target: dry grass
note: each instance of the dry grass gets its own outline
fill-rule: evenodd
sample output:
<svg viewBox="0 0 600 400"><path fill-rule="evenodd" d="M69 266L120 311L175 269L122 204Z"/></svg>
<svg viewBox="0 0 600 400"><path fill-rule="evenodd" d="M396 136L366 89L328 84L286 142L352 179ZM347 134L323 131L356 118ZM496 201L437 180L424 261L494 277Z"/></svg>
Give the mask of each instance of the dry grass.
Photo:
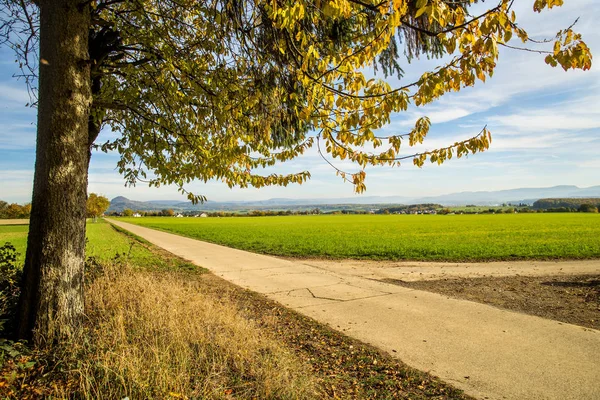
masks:
<svg viewBox="0 0 600 400"><path fill-rule="evenodd" d="M95 244L97 257L86 264L86 320L83 338L70 345L44 352L0 337L0 399L72 398L77 399L267 399L271 398L292 399L316 398L367 399L409 398L414 399L465 399L469 397L428 374L412 369L378 350L350 338L257 294L240 288L165 252L122 235L105 224L93 224L87 231L95 234L90 241Z"/></svg>
<svg viewBox="0 0 600 400"><path fill-rule="evenodd" d="M204 292L193 275L177 273L128 272L116 274L106 273L91 283L87 291L87 312L89 319L86 330L87 344L77 352L81 365L69 374L77 377L75 385L62 395L99 399L129 398L133 399L162 398L282 398L299 399L316 397L315 384L308 368L274 340L267 338L253 322L240 316L235 305L229 299L217 299Z"/></svg>
<svg viewBox="0 0 600 400"><path fill-rule="evenodd" d="M241 315L238 305L228 293L208 293L206 285L202 285L202 270L178 258L121 234L105 223L88 225L91 253L98 256L86 263L86 320L82 337L71 344L48 352L28 348L20 343L14 343L0 337L0 399L9 398L23 399L30 398L136 399L203 398L278 398L293 399L318 398L316 380L309 365L303 362L282 342L251 319Z"/></svg>

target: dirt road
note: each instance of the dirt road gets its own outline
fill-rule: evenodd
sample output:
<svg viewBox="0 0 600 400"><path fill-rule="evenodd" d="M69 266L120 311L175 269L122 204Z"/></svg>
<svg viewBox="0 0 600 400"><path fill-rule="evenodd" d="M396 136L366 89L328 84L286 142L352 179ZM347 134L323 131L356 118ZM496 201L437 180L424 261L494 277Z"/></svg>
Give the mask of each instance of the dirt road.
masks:
<svg viewBox="0 0 600 400"><path fill-rule="evenodd" d="M0 225L28 225L29 223L29 219L0 219Z"/></svg>

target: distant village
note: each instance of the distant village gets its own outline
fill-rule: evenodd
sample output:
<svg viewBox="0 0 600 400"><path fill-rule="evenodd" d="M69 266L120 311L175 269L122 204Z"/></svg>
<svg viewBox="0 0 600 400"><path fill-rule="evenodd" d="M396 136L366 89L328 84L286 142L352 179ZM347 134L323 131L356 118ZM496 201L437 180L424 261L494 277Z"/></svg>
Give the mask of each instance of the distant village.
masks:
<svg viewBox="0 0 600 400"><path fill-rule="evenodd" d="M106 213L111 216L143 217L148 216L160 216L180 218L187 217L195 218L248 216L252 217L265 216L310 215L326 214L331 215L343 214L404 215L450 215L473 214L502 214L552 212L597 212L600 207L600 199L596 198L587 199L542 199L537 201L532 205L521 203L515 204L505 203L494 206L485 206L471 205L450 207L435 203L404 205L382 205L378 208L374 205L367 206L347 205L329 205L304 209L271 210L267 209L256 210L214 211L178 211L171 209L165 209L158 211L143 211L127 209Z"/></svg>

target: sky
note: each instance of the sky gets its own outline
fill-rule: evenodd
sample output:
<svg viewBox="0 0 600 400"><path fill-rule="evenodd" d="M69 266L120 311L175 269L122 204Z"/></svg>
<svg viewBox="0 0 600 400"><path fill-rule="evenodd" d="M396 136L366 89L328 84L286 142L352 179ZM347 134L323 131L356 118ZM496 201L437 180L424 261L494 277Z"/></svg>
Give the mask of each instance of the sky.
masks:
<svg viewBox="0 0 600 400"><path fill-rule="evenodd" d="M453 159L441 166L429 164L420 169L408 162L399 168L380 167L367 169L366 196L429 196L466 191L487 191L526 187L545 187L557 185L575 185L582 187L600 185L600 58L600 31L596 28L600 17L600 3L596 0L565 0L565 6L538 14L532 11L533 0L517 0L514 7L518 22L536 39L549 38L579 18L575 30L581 33L596 59L590 71L565 71L547 66L542 55L503 48L493 78L457 93L447 94L433 104L420 108L412 107L406 112L392 115L391 123L379 133L406 133L418 118L424 115L430 116L432 126L426 140L417 150L438 148L475 135L485 126L492 132L493 143L488 151L460 159ZM30 100L24 82L12 77L18 70L10 49L0 47L0 200L22 203L30 202L35 156L36 110L25 106ZM220 181L194 182L187 186L190 191L207 196L209 201L252 200L275 198L335 198L360 196L354 194L352 185L342 181L314 149L301 157L267 171L285 173L309 170L313 178L306 184L285 187L230 189ZM91 160L88 191L111 197L122 196L135 200L186 200L174 187L150 188L143 184L128 188L116 169L118 154L95 152ZM424 72L442 64L443 60L420 59L404 65L405 76L401 82L414 80ZM357 167L338 161L336 165L348 171L357 171ZM115 133L103 130L97 142L103 142ZM517 38L510 44L521 45ZM392 86L399 81L390 79Z"/></svg>

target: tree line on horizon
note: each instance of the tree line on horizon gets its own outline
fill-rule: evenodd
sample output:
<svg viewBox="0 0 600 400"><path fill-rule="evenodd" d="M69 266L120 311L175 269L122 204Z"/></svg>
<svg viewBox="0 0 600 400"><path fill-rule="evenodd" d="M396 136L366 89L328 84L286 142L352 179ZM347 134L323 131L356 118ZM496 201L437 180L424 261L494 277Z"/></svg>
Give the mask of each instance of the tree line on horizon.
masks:
<svg viewBox="0 0 600 400"><path fill-rule="evenodd" d="M31 212L31 203L26 203L22 205L15 203L9 203L0 199L0 219L29 219ZM94 193L90 193L87 200L86 205L87 217L95 220L100 216L104 214L110 205L110 201L104 196L98 195Z"/></svg>
<svg viewBox="0 0 600 400"><path fill-rule="evenodd" d="M464 214L498 214L531 213L576 212L597 213L600 208L600 198L596 199L540 199L531 206L521 203L517 205L508 203L501 206L487 208L483 206L469 205L462 207L449 207L434 203L404 205L393 207L384 207L374 210L358 209L324 210L316 208L301 210L267 210L225 211L185 211L177 212L172 209L165 209L158 211L148 211L125 209L121 212L113 211L107 215L117 217L121 216L131 217L136 214L142 217L172 217L180 214L185 217L194 217L204 213L209 217L249 217L272 216L322 215L339 215L352 214L356 215L377 214L435 214L444 215L457 213Z"/></svg>
<svg viewBox="0 0 600 400"><path fill-rule="evenodd" d="M15 203L9 203L5 201L0 200L0 219L27 219L30 217L31 209L31 203L27 203L22 205Z"/></svg>
<svg viewBox="0 0 600 400"><path fill-rule="evenodd" d="M543 210L559 212L589 212L596 213L600 208L600 198L548 198L546 199L540 199L534 202L532 208L536 210Z"/></svg>

